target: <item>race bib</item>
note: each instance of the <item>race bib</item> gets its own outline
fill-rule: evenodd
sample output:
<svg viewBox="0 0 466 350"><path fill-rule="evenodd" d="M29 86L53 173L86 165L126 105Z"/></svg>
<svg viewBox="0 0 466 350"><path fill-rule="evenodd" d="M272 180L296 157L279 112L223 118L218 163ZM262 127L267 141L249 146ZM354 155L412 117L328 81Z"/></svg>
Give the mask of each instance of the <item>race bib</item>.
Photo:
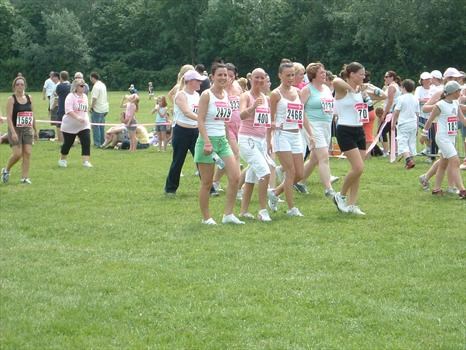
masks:
<svg viewBox="0 0 466 350"><path fill-rule="evenodd" d="M304 107L303 104L289 103L288 102L286 113L286 122L291 123L296 123L300 125L304 124L303 123L304 111L303 112Z"/></svg>
<svg viewBox="0 0 466 350"><path fill-rule="evenodd" d="M16 127L32 127L33 125L33 112L31 111L20 111L22 112L17 112L17 116Z"/></svg>
<svg viewBox="0 0 466 350"><path fill-rule="evenodd" d="M457 134L458 122L458 118L457 116L453 116L451 117L447 117L447 134L450 136L456 136Z"/></svg>
<svg viewBox="0 0 466 350"><path fill-rule="evenodd" d="M369 121L369 116L368 105L365 103L356 103L355 106L355 110L356 110L358 114L359 122L364 123L368 123Z"/></svg>
<svg viewBox="0 0 466 350"><path fill-rule="evenodd" d="M215 103L216 111L216 115L213 120L221 120L225 122L229 122L231 119L232 110L230 106L230 105L225 102L221 101L216 101Z"/></svg>
<svg viewBox="0 0 466 350"><path fill-rule="evenodd" d="M231 106L232 111L238 111L239 109L239 103L240 105L239 97L237 96L230 96L229 98L230 104L230 108Z"/></svg>
<svg viewBox="0 0 466 350"><path fill-rule="evenodd" d="M193 113L198 114L198 105L194 105L193 103L192 108Z"/></svg>
<svg viewBox="0 0 466 350"><path fill-rule="evenodd" d="M85 100L77 100L77 101L74 106L74 111L77 112L87 112L88 108L87 102L86 104L84 101Z"/></svg>
<svg viewBox="0 0 466 350"><path fill-rule="evenodd" d="M270 109L267 107L257 107L255 110L253 125L255 127L263 127L270 128L271 126L271 122Z"/></svg>
<svg viewBox="0 0 466 350"><path fill-rule="evenodd" d="M334 108L334 99L332 98L321 98L321 104L323 112L327 114L333 114Z"/></svg>

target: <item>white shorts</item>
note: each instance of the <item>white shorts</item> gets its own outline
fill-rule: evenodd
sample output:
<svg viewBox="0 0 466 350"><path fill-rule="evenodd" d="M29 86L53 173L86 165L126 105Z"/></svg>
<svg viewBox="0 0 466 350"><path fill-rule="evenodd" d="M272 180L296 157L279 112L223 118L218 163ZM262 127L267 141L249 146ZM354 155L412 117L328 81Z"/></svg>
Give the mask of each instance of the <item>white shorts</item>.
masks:
<svg viewBox="0 0 466 350"><path fill-rule="evenodd" d="M317 121L311 121L310 124L312 129L314 141L315 143L315 148L328 148L330 144L331 138L331 122Z"/></svg>
<svg viewBox="0 0 466 350"><path fill-rule="evenodd" d="M300 132L292 132L281 130L276 130L273 141L273 152L290 152L293 154L303 154L303 144L301 134Z"/></svg>
<svg viewBox="0 0 466 350"><path fill-rule="evenodd" d="M455 142L456 136L446 136L437 134L435 139L439 149L444 158L448 159L458 155L457 151L455 147Z"/></svg>
<svg viewBox="0 0 466 350"><path fill-rule="evenodd" d="M403 153L407 152L412 154L410 155L416 155L416 142L417 122L412 123L407 123L397 126L397 133L396 137L398 145L398 153Z"/></svg>
<svg viewBox="0 0 466 350"><path fill-rule="evenodd" d="M239 149L241 158L250 166L246 171L245 180L246 183L257 183L259 179L263 178L265 176L270 174L270 169L268 161L266 140L261 138L239 134L238 141Z"/></svg>

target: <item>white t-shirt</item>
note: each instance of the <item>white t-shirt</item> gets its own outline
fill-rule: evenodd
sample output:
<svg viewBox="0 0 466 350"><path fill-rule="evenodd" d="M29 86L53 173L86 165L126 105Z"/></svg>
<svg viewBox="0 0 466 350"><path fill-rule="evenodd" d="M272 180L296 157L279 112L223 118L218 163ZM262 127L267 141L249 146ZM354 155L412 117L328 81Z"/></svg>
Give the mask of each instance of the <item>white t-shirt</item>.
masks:
<svg viewBox="0 0 466 350"><path fill-rule="evenodd" d="M221 99L217 98L210 89L206 91L208 91L209 95L209 104L206 116L205 117L205 126L208 136L226 136L225 127L225 123L231 120L232 111L229 99L225 90L223 93L223 98Z"/></svg>
<svg viewBox="0 0 466 350"><path fill-rule="evenodd" d="M48 97L49 97L53 94L56 84L51 80L53 79L48 78L44 83L43 89L44 87L46 95Z"/></svg>
<svg viewBox="0 0 466 350"><path fill-rule="evenodd" d="M398 119L398 126L409 123L417 124L417 117L420 112L420 108L418 100L412 93L408 93L401 95L398 99L397 103L394 109L400 111Z"/></svg>
<svg viewBox="0 0 466 350"><path fill-rule="evenodd" d="M440 109L440 113L437 119L437 137L446 138L450 138L454 140L457 134L458 125L458 110L459 106L456 100L450 103L444 100L441 100L435 104Z"/></svg>
<svg viewBox="0 0 466 350"><path fill-rule="evenodd" d="M98 113L108 113L109 109L109 105L107 95L107 90L105 84L99 80L94 84L92 91L91 98L96 100L93 110Z"/></svg>

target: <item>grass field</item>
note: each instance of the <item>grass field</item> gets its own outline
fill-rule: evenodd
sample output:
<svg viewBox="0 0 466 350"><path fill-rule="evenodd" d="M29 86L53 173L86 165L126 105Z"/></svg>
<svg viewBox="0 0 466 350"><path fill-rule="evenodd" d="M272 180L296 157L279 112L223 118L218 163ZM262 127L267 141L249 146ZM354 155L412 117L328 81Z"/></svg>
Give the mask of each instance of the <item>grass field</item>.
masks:
<svg viewBox="0 0 466 350"><path fill-rule="evenodd" d="M297 204L305 218L287 218L282 207L273 217L273 223L249 222L243 226L203 227L197 201L198 182L192 161L188 155L177 198L164 198L163 187L172 152L160 153L153 147L132 154L122 151L92 149L91 160L95 168L86 169L81 166L79 147L71 150L68 169L57 168L59 144L40 140L34 145L30 186L19 184L19 166L13 168L9 185L0 184L0 349L464 349L466 342L466 275L466 202L451 196L435 198L420 189L416 178L430 166L420 158L414 170L405 171L401 163L391 164L382 158L368 160L362 182L360 205L368 216L361 218L339 214L331 201L325 199L315 174L309 180L310 195L295 194ZM225 199L224 195L210 200L214 219L220 220ZM332 174L343 176L348 168L346 160L331 159ZM138 120L153 121L147 113L152 105L143 99ZM10 152L8 145L0 145L0 165L5 163ZM36 116L46 109L36 93ZM117 98L123 93L111 93L112 111L116 111ZM6 94L0 94L0 110L4 113ZM257 213L257 198L255 193L251 210ZM118 113L112 113L108 119L117 121Z"/></svg>

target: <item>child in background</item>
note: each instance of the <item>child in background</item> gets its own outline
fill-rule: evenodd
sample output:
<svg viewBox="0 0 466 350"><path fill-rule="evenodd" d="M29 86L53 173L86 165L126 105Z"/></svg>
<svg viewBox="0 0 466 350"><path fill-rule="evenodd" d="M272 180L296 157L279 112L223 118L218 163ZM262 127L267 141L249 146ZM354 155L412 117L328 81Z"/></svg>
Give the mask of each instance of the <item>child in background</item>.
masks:
<svg viewBox="0 0 466 350"><path fill-rule="evenodd" d="M391 127L392 129L392 135L395 135L395 126L396 129L398 153L402 154L405 161L405 169L411 169L415 166L414 157L416 154L416 141L417 123L420 113L419 101L413 94L415 87L415 83L410 79L404 79L401 85L402 95L399 97L393 114Z"/></svg>
<svg viewBox="0 0 466 350"><path fill-rule="evenodd" d="M125 113L125 117L124 122L127 128L130 140L130 151L136 151L137 147L137 140L136 135L137 121L134 114L138 111L139 100L139 96L135 93L136 94L126 95L124 96L121 105L122 108L126 108Z"/></svg>
<svg viewBox="0 0 466 350"><path fill-rule="evenodd" d="M155 106L151 113L156 115L155 123L156 131L159 142L158 141L159 147L159 151L166 151L167 145L167 127L169 124L168 114L167 107L167 102L165 96L161 96L157 98Z"/></svg>
<svg viewBox="0 0 466 350"><path fill-rule="evenodd" d="M149 100L150 100L154 97L154 93L153 84L152 82L148 82L148 90Z"/></svg>

